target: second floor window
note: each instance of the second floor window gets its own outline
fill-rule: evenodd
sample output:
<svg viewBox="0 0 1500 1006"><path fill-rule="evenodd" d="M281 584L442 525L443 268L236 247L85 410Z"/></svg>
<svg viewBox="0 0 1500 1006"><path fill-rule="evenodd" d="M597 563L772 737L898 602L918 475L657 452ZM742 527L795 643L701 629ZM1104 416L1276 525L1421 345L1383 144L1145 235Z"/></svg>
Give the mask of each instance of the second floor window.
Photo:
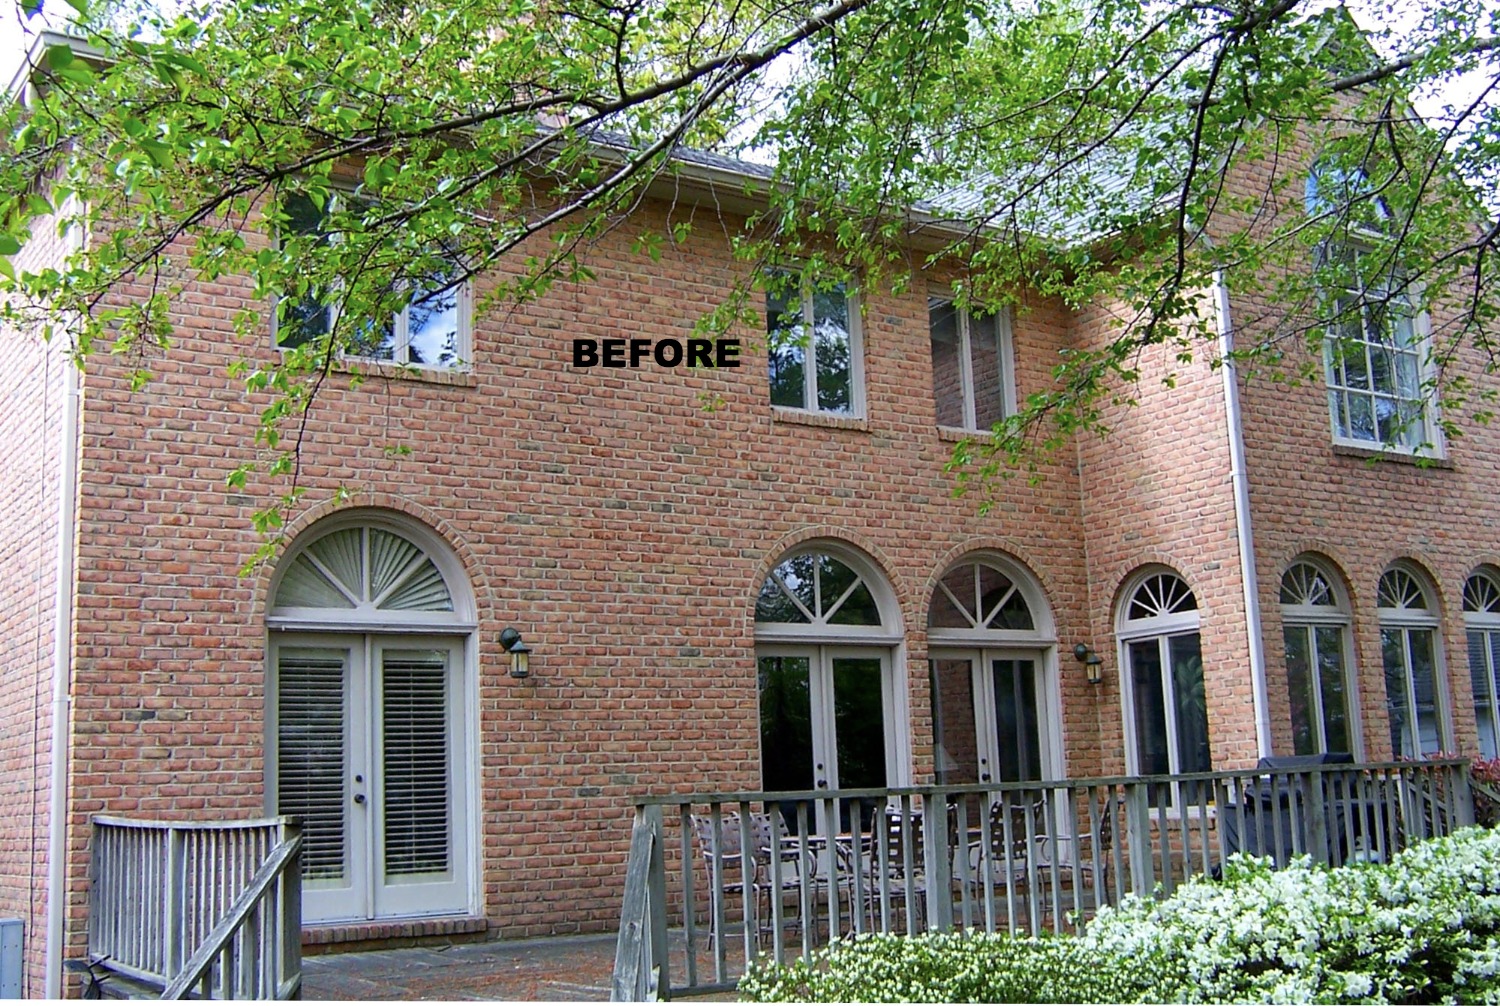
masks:
<svg viewBox="0 0 1500 1006"><path fill-rule="evenodd" d="M951 300L933 297L928 301L934 399L938 426L974 431L987 431L1014 411L1014 388L1007 317L1000 315L982 315L960 309Z"/></svg>
<svg viewBox="0 0 1500 1006"><path fill-rule="evenodd" d="M767 319L771 405L807 411L854 416L863 415L862 361L857 308L841 284L822 291L794 278L780 277L767 294Z"/></svg>
<svg viewBox="0 0 1500 1006"><path fill-rule="evenodd" d="M1403 291L1392 288L1397 284L1371 284L1361 278L1362 254L1346 254L1347 265L1339 269L1343 288L1333 291L1329 303L1334 313L1324 344L1331 419L1335 440L1354 445L1383 447L1416 452L1430 446L1432 438L1423 373L1425 341L1419 330L1419 318Z"/></svg>
<svg viewBox="0 0 1500 1006"><path fill-rule="evenodd" d="M434 369L452 369L467 366L470 354L470 309L467 283L455 280L456 272L439 268L427 276L402 281L392 302L399 305L381 323L367 325L348 335L345 357ZM282 348L292 348L328 334L336 324L340 291L313 289L296 300L284 299L277 312L276 345ZM292 195L284 202L285 230L327 244L337 239L324 228L329 215L303 195Z"/></svg>

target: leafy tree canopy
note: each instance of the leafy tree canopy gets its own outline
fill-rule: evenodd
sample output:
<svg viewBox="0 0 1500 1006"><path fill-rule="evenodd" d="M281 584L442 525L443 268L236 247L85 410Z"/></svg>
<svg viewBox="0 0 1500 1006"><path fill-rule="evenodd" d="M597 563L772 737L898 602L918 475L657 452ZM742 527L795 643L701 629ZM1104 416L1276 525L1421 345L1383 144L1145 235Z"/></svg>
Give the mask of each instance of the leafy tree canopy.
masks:
<svg viewBox="0 0 1500 1006"><path fill-rule="evenodd" d="M282 0L160 8L70 0L84 45L39 46L32 93L6 110L0 174L0 270L10 322L69 333L80 361L104 349L131 359L145 382L152 354L170 345L169 306L176 288L230 274L249 276L268 305L278 292L282 326L310 294L336 303L335 323L280 358L241 368L249 391L270 393L260 432L273 475L295 472L295 429L337 356L401 306L412 283L455 283L504 261L521 264L496 297L534 298L556 280L588 278L587 242L611 228L630 228L644 254L685 236L685 222L657 234L631 216L651 180L680 169L682 148L729 153L772 165L737 249L758 266L796 262L825 280L907 287L941 264L963 303L991 309L1029 289L1079 305L1103 297L1134 314L1109 345L1063 357L1052 389L1032 395L992 442L959 445L954 467L977 481L1026 468L1080 429L1098 428L1105 403L1129 400L1141 349L1165 343L1182 359L1218 351L1204 297L1217 276L1271 309L1235 320L1257 336L1235 355L1282 362L1267 371L1289 378L1320 376L1321 356L1300 348L1363 307L1318 291L1355 289L1374 299L1448 297L1433 343L1451 436L1469 419L1487 420L1494 391L1470 369L1446 368L1460 350L1494 361L1496 223L1483 198L1500 180L1500 7L1475 0L1431 0L1369 12L1385 28L1362 33L1346 10L1307 0L842 0L831 5L753 0L484 0L417 6L386 0ZM94 238L62 268L24 270L22 249L59 221L87 223ZM711 330L745 318L749 291L734 291L703 324ZM310 205L323 219L315 233L288 225ZM1437 96L1426 120L1414 112L1410 95ZM238 319L246 331L264 331L263 310Z"/></svg>

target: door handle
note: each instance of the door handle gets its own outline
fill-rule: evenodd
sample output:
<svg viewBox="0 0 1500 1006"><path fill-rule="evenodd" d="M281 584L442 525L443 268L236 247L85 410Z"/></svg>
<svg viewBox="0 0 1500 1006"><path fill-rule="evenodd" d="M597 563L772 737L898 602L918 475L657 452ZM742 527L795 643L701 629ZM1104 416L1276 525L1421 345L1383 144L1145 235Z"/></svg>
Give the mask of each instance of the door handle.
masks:
<svg viewBox="0 0 1500 1006"><path fill-rule="evenodd" d="M828 784L826 779L820 779L816 781L816 788L821 789L826 789Z"/></svg>
<svg viewBox="0 0 1500 1006"><path fill-rule="evenodd" d="M355 803L361 805L366 804L366 799L365 795L361 793L356 793L353 798Z"/></svg>
<svg viewBox="0 0 1500 1006"><path fill-rule="evenodd" d="M987 773L983 773L980 777L980 781L986 783L991 780L991 776Z"/></svg>

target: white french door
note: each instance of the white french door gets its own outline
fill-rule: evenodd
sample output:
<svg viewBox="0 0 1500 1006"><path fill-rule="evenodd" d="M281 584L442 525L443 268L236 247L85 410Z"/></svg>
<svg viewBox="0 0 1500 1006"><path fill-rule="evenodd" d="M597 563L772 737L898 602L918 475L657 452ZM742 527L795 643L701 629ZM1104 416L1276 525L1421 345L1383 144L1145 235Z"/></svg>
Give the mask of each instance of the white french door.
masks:
<svg viewBox="0 0 1500 1006"><path fill-rule="evenodd" d="M941 781L953 784L1041 781L1056 778L1059 773L1053 690L1045 670L1045 654L1036 650L1001 648L961 649L932 649L931 660L939 747L938 768Z"/></svg>
<svg viewBox="0 0 1500 1006"><path fill-rule="evenodd" d="M884 788L897 777L897 753L893 725L896 721L890 654L888 648L837 646L762 646L757 648L761 709L763 785L769 791ZM821 833L829 831L820 806L816 826Z"/></svg>
<svg viewBox="0 0 1500 1006"><path fill-rule="evenodd" d="M470 855L463 639L450 637L272 633L272 744L268 774L273 809L303 819L305 922L407 917L468 911L471 902Z"/></svg>

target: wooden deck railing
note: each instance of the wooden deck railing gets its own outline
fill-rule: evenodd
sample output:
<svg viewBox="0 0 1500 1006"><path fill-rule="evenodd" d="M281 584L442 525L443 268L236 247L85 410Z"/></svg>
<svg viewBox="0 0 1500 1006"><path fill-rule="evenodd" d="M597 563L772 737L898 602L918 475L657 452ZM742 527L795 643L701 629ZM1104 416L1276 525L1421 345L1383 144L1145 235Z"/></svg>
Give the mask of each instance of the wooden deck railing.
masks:
<svg viewBox="0 0 1500 1006"><path fill-rule="evenodd" d="M122 976L149 989L168 991L190 973L191 991L212 998L291 998L300 993L301 973L300 833L290 818L204 823L165 822L98 816L93 821L87 958L95 972ZM218 952L203 969L192 971L216 941ZM226 946L234 967L224 967Z"/></svg>
<svg viewBox="0 0 1500 1006"><path fill-rule="evenodd" d="M761 792L650 797L638 801L614 986L615 999L664 998L732 989L747 960L805 955L832 937L854 933L965 929L1022 933L1081 929L1100 906L1134 894L1168 894L1189 876L1216 874L1236 851L1271 857L1280 865L1301 854L1334 866L1357 860L1383 860L1416 840L1443 835L1474 821L1467 760L1456 759L1016 784L780 793Z"/></svg>

